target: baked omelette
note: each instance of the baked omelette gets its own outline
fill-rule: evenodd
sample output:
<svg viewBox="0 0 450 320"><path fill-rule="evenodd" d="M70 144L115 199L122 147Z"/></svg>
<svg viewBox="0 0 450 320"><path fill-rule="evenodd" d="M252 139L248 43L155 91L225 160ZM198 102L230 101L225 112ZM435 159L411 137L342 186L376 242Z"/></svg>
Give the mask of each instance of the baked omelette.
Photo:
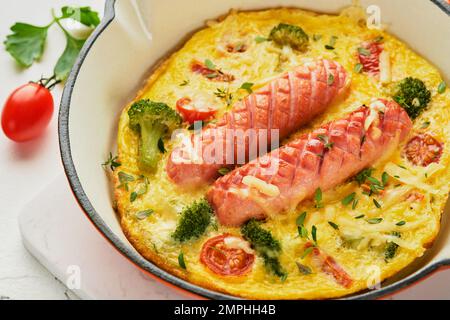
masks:
<svg viewBox="0 0 450 320"><path fill-rule="evenodd" d="M131 243L145 258L178 277L203 287L240 297L254 299L317 299L341 297L363 290L396 274L425 253L439 233L441 216L449 193L450 92L438 70L401 41L382 29L368 29L362 9L350 7L336 16L284 8L250 12L233 11L197 32L176 52L158 66L134 101L126 107L120 117L118 133L118 158L111 162L115 201L123 231ZM192 141L194 132L227 144L222 130L234 128L266 130L278 129L282 146L256 158L250 156L248 139L242 143L246 153L240 163L233 157L230 164L176 162L173 157L180 153L181 141ZM267 164L278 164L273 172L266 173ZM213 129L221 134L220 138L210 136Z"/></svg>

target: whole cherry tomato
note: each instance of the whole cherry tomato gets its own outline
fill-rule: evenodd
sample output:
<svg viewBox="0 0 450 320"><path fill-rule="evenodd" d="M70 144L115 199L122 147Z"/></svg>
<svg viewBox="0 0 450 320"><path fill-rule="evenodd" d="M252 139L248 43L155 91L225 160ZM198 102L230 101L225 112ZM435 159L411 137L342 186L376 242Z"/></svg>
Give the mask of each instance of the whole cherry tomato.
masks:
<svg viewBox="0 0 450 320"><path fill-rule="evenodd" d="M42 82L36 83L31 82L21 86L14 90L7 99L2 112L1 119L2 128L6 136L12 140L18 142L25 142L36 138L42 134L50 122L54 108L54 101L49 89Z"/></svg>

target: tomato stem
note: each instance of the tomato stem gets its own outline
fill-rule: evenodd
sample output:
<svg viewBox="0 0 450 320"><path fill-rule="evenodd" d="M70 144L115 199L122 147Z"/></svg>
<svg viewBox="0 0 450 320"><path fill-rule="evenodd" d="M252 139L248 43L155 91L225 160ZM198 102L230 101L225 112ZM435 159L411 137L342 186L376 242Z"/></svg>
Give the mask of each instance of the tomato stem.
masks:
<svg viewBox="0 0 450 320"><path fill-rule="evenodd" d="M50 78L46 78L42 76L41 77L37 82L33 81L30 82L35 83L36 83L48 89L48 90L52 90L57 84L61 82L61 80L56 79L56 75L52 75Z"/></svg>

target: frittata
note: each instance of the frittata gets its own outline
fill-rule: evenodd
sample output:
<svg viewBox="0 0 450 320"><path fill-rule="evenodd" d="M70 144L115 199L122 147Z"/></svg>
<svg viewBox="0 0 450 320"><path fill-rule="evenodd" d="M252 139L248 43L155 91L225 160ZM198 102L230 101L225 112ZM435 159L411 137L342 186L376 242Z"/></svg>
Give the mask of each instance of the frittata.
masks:
<svg viewBox="0 0 450 320"><path fill-rule="evenodd" d="M145 258L177 276L198 285L235 296L253 299L316 299L341 297L361 291L399 272L423 254L431 246L439 231L441 217L449 192L450 170L450 94L437 68L387 31L368 28L362 10L352 7L337 15L319 14L298 9L283 8L249 12L232 11L221 19L209 22L157 68L133 102L125 108L120 118L118 133L118 156L113 172L115 201L123 230L130 242ZM319 59L336 62L345 69L351 81L346 96L329 104L326 109L281 142L282 146L330 121L343 118L363 105L369 106L377 99L395 101L409 113L413 126L407 138L372 165L329 190L316 189L315 194L284 214L271 215L263 221L252 220L243 226L227 226L219 222L204 199L212 183L193 187L180 186L169 178L166 169L172 151L180 143L180 139L171 139L173 127L185 129L181 137L192 134L192 120L217 121L237 103L284 73ZM144 123L130 124L130 107L140 101L165 104L175 111L171 125L158 131L158 153L144 154L152 159L150 169L143 169L142 158L145 146L142 140ZM180 224L192 218L201 230L180 230ZM280 25L290 26L289 33L277 38L273 32ZM409 101L402 93L412 91L411 86L421 94ZM250 180L263 191L271 192L270 185ZM218 173L226 176L234 168L226 168ZM291 41L294 36L304 37L301 43ZM266 243L270 250L261 249ZM333 148L333 143L328 143L327 148ZM204 216L193 216L197 211Z"/></svg>

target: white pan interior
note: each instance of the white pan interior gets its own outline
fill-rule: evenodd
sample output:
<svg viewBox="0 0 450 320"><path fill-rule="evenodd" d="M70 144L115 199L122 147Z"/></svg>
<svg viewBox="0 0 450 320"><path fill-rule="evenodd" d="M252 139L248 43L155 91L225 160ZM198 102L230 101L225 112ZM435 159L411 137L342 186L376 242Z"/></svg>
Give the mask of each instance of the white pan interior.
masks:
<svg viewBox="0 0 450 320"><path fill-rule="evenodd" d="M109 181L100 164L105 161L110 151L114 150L118 117L122 109L134 96L155 63L178 45L188 34L204 25L204 21L225 14L231 8L249 10L283 6L298 7L321 12L334 13L351 4L351 0L246 0L244 5L242 0L223 0L219 1L203 0L188 1L182 0L117 0L116 5L116 17L93 45L82 66L73 90L69 116L69 135L73 160L81 184L88 198L96 211L111 229L127 246L131 247L122 232L112 206ZM408 43L411 47L439 67L446 80L450 80L450 60L446 53L450 53L450 18L431 1L419 0L372 0L360 2L364 7L375 4L381 8L382 22L388 26L389 31ZM435 245L414 268L419 268L445 258L450 258L449 223L444 223L439 239Z"/></svg>

